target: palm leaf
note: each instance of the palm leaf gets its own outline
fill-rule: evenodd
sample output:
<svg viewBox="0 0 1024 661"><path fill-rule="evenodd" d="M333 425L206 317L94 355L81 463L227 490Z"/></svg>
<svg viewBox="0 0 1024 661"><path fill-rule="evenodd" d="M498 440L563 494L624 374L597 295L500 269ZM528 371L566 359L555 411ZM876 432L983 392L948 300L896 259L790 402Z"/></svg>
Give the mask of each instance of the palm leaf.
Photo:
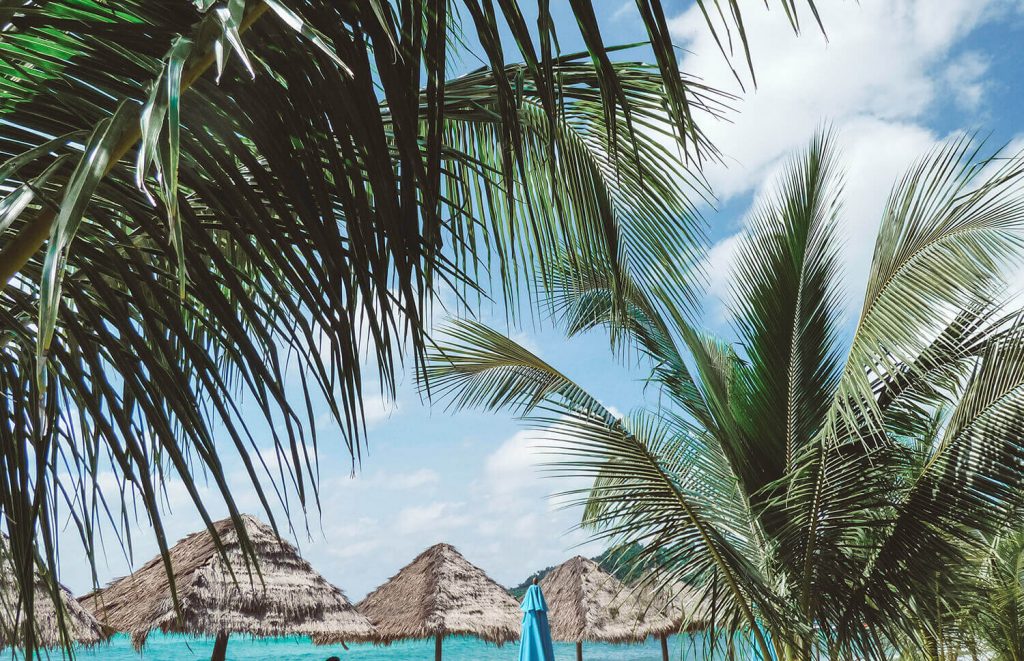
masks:
<svg viewBox="0 0 1024 661"><path fill-rule="evenodd" d="M317 502L314 399L324 397L354 464L361 458L363 358L372 355L383 393L393 392L395 372L407 358L422 360L424 322L436 289L482 290L487 267L511 298L520 290L514 283L548 271L553 255L580 253L639 265L661 261L665 253L632 242L668 232L695 240L699 232L684 182L700 180L668 166L671 150L658 142L667 132L688 155L709 148L696 122L703 112L721 112L717 94L667 68L612 62L606 53L558 54L549 24L535 53L514 4L472 3L490 68L453 81L449 75L461 29L454 3L171 2L58 0L0 3L0 197L3 397L11 406L1 460L10 471L0 506L24 571L33 552L55 577L56 520L70 515L93 559L103 521L109 519L129 555L133 499L164 550L160 496L167 479L181 479L209 524L196 484L202 473L236 515L222 466L226 454L237 454L268 512L276 501L288 512ZM248 420L238 409L241 396L258 408L282 467L275 476L261 463ZM657 131L666 97L687 124ZM97 476L110 469L120 487L109 503L97 488ZM518 26L517 47L507 54L494 34L505 25ZM287 360L297 358L299 386L286 395ZM532 193L541 181L563 182L542 195ZM590 44L604 44L590 25ZM693 245L680 252L693 262ZM640 169L640 158L660 166ZM52 236L46 257L38 250Z"/></svg>

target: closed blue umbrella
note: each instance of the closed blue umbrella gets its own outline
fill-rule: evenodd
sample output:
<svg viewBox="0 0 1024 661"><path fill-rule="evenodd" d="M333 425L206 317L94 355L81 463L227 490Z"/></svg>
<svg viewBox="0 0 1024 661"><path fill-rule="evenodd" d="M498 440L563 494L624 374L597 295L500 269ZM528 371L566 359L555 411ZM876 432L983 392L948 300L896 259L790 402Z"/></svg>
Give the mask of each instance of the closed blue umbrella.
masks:
<svg viewBox="0 0 1024 661"><path fill-rule="evenodd" d="M540 587L535 577L532 584L528 589L520 608L524 613L522 621L521 643L519 657L519 661L555 661L550 630L547 615L547 605Z"/></svg>

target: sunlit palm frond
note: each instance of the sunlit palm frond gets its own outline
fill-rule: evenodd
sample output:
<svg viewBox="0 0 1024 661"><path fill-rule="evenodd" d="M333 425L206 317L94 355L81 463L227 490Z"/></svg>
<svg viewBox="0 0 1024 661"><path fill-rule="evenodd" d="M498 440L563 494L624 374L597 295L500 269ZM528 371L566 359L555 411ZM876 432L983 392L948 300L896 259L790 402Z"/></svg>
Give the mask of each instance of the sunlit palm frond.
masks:
<svg viewBox="0 0 1024 661"><path fill-rule="evenodd" d="M948 567L963 565L967 554L981 552L987 539L1014 523L1024 485L1024 444L1024 418L1020 414L1024 389L1024 328L1019 323L987 347L934 447L896 502L892 521L887 521L883 541L871 556L855 598L850 600L841 626L850 628L840 635L858 636L861 622L869 621L879 627L893 626L901 620L892 615L902 609L902 598L913 585L937 584L944 598L953 605L965 595L964 580L970 572L949 572Z"/></svg>
<svg viewBox="0 0 1024 661"><path fill-rule="evenodd" d="M569 479L593 481L591 487L564 493L564 497L577 496L589 515L583 521L600 538L616 544L638 544L642 550L634 562L643 563L658 553L659 581L674 580L701 587L706 597L718 589L717 601L710 609L716 625L733 634L752 635L759 646L766 644L756 626L757 618L774 623L785 620L787 607L774 599L751 536L755 525L739 495L734 478L718 455L713 439L676 435L677 426L641 413L610 425L596 416L566 412L547 421L556 458L550 463L553 474Z"/></svg>
<svg viewBox="0 0 1024 661"><path fill-rule="evenodd" d="M517 279L550 270L549 255L574 251L642 264L665 256L632 241L670 232L694 241L700 232L687 196L700 177L667 165L674 148L696 163L711 151L696 121L720 110L718 95L661 61L658 68L608 60L596 25L587 25L589 53L565 56L557 52L547 4L541 5L541 35L531 36L515 3L418 3L359 3L259 1L167 2L54 1L0 3L0 258L5 416L2 461L9 471L0 507L24 564L31 546L55 577L56 518L71 516L92 559L104 519L127 533L137 512L152 525L162 550L161 493L170 479L181 480L209 524L197 486L204 476L235 514L223 464L225 453L238 455L265 508L315 505L317 462L313 401L323 397L355 462L362 450L361 399L364 380L390 394L402 362L422 359L424 322L437 289L473 291L491 277L517 296ZM458 41L465 38L459 16L473 23L489 67L464 77L453 76ZM255 426L268 428L279 469L268 470L253 439ZM657 6L643 20L663 27L664 15ZM516 35L513 49L496 36L507 26ZM99 490L100 473L113 474L114 489ZM692 262L695 248L676 242L684 262ZM664 124L664 101L682 123ZM590 4L578 2L572 10L586 20Z"/></svg>
<svg viewBox="0 0 1024 661"><path fill-rule="evenodd" d="M871 380L899 378L901 368L913 370L921 355L962 310L977 310L996 303L1003 295L1007 270L1020 259L1024 224L1024 205L1020 196L1023 161L1019 156L980 158L975 143L967 137L950 141L919 162L901 181L890 196L881 224L863 307L830 419L830 426L844 424L873 433L880 429Z"/></svg>

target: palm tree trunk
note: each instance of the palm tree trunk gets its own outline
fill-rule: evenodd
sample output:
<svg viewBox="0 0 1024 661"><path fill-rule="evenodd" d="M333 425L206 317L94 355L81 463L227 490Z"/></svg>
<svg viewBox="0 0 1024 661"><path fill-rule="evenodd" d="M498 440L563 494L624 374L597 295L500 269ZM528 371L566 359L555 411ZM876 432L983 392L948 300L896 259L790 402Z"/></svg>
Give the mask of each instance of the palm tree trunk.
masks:
<svg viewBox="0 0 1024 661"><path fill-rule="evenodd" d="M442 661L442 642L443 638L441 634L437 634L435 638L435 661Z"/></svg>
<svg viewBox="0 0 1024 661"><path fill-rule="evenodd" d="M51 205L47 205L34 217L27 222L24 228L0 250L0 289L4 289L10 281L40 249L49 237L52 226L57 216L57 210ZM185 91L215 63L215 54L211 42L206 49L205 54L200 57L182 73L181 92ZM132 130L128 131L112 151L104 176L110 172L141 138L141 125L136 121ZM238 30L239 34L244 33L270 8L261 0L255 4L242 21Z"/></svg>
<svg viewBox="0 0 1024 661"><path fill-rule="evenodd" d="M576 661L583 661L583 654L582 641L576 641Z"/></svg>
<svg viewBox="0 0 1024 661"><path fill-rule="evenodd" d="M221 632L217 634L211 658L211 661L225 661L226 655L226 649L228 641L228 634L224 632Z"/></svg>
<svg viewBox="0 0 1024 661"><path fill-rule="evenodd" d="M662 656L662 661L669 661L669 655L667 638L667 634L660 634L660 641Z"/></svg>

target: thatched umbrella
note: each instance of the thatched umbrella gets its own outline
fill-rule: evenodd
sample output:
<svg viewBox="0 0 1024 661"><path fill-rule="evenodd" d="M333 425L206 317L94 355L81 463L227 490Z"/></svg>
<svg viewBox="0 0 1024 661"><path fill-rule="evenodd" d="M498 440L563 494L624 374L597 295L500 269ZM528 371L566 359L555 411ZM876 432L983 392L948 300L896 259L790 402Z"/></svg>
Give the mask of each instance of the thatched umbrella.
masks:
<svg viewBox="0 0 1024 661"><path fill-rule="evenodd" d="M701 605L701 596L698 590L687 584L677 581L663 581L656 574L637 582L636 587L631 587L632 595L647 612L648 633L660 639L663 661L668 661L668 636L683 631L693 632L705 628L709 620L705 610ZM657 614L658 618L650 617L651 612Z"/></svg>
<svg viewBox="0 0 1024 661"><path fill-rule="evenodd" d="M576 643L576 659L582 661L582 645L584 641L620 643L628 642L641 643L653 631L662 631L671 627L670 619L652 609L648 609L615 577L601 569L597 563L578 555L555 568L540 582L549 607L549 620L554 640Z"/></svg>
<svg viewBox="0 0 1024 661"><path fill-rule="evenodd" d="M471 635L499 645L519 639L520 615L517 601L503 588L492 580L480 569L470 563L450 544L438 544L429 548L385 583L369 594L357 607L377 628L380 642L387 644L397 640L434 638L435 642L435 661L442 659L442 639L450 635Z"/></svg>
<svg viewBox="0 0 1024 661"><path fill-rule="evenodd" d="M368 620L354 609L341 590L329 583L306 562L292 545L278 538L270 527L249 515L241 517L257 560L255 567L243 549L231 518L214 523L231 571L218 551L213 537L206 529L186 537L169 550L181 612L176 612L161 556L155 558L130 575L117 580L106 587L81 599L100 621L130 634L133 645L140 650L151 630L216 636L212 659L223 659L229 634L238 633L258 637L297 635L309 636L317 645L375 640L375 632Z"/></svg>
<svg viewBox="0 0 1024 661"><path fill-rule="evenodd" d="M66 642L90 646L107 640L113 634L113 630L101 624L84 608L75 599L69 590L60 584L59 591L60 613L54 602L52 594L44 579L37 572L34 579L33 630L36 645L43 647L57 647ZM20 646L18 632L28 619L19 601L13 561L8 552L6 536L0 536L0 649ZM63 636L61 629L63 623Z"/></svg>

